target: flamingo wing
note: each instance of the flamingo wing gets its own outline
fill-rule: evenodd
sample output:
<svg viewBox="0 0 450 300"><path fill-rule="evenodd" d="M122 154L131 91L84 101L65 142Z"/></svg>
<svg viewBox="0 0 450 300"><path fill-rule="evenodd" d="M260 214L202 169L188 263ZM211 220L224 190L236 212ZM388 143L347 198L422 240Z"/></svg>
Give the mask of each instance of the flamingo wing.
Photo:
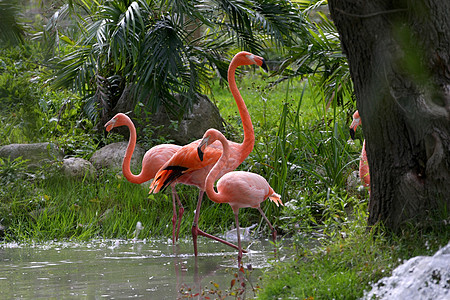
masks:
<svg viewBox="0 0 450 300"><path fill-rule="evenodd" d="M199 160L197 147L201 140L198 140L187 145L178 150L172 157L172 158L163 165L156 174L155 178L150 187L150 191L156 193L164 189L184 174L193 172L197 170L205 168L208 166L212 166L219 158L222 153L222 148L220 143L215 143L206 149L204 155L204 160Z"/></svg>
<svg viewBox="0 0 450 300"><path fill-rule="evenodd" d="M162 144L153 147L146 152L143 158L142 165L142 172L147 180L153 179L158 171L181 147L181 146L170 144Z"/></svg>

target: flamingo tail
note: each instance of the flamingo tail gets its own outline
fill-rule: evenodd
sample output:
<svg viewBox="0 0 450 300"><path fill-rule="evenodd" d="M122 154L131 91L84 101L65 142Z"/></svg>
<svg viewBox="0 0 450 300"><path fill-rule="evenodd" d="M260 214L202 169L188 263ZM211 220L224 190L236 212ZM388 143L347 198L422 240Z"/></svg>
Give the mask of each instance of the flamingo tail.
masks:
<svg viewBox="0 0 450 300"><path fill-rule="evenodd" d="M281 196L279 194L275 193L272 194L268 196L270 200L274 202L278 207L280 205L278 204L284 205L281 200Z"/></svg>
<svg viewBox="0 0 450 300"><path fill-rule="evenodd" d="M157 193L160 191L164 191L171 184L177 179L184 174L184 171L188 169L186 167L178 166L168 166L163 170L159 171L156 175L155 178L150 187L150 192L153 193Z"/></svg>

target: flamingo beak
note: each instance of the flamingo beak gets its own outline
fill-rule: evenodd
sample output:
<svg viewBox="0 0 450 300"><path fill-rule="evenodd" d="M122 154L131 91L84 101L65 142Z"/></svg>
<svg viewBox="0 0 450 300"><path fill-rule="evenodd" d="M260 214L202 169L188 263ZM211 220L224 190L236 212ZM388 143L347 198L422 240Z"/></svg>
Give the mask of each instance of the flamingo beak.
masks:
<svg viewBox="0 0 450 300"><path fill-rule="evenodd" d="M250 55L246 55L248 59L252 61L253 64L259 65L259 60L261 63L260 67L266 72L268 72L268 68L264 58L260 57L261 56L256 56L252 54L248 54Z"/></svg>
<svg viewBox="0 0 450 300"><path fill-rule="evenodd" d="M264 59L262 59L262 66L261 64L262 69L266 72L268 72L268 68L266 63Z"/></svg>
<svg viewBox="0 0 450 300"><path fill-rule="evenodd" d="M203 138L201 142L199 144L197 148L197 151L200 161L203 161L204 155L204 150L203 152L202 148L207 146L209 140L209 136L208 136L204 138Z"/></svg>
<svg viewBox="0 0 450 300"><path fill-rule="evenodd" d="M355 131L353 127L351 128L350 129L350 135L352 140L356 139L355 138Z"/></svg>
<svg viewBox="0 0 450 300"><path fill-rule="evenodd" d="M114 128L116 121L116 119L114 118L112 119L105 124L104 127L106 127L106 131L108 132L113 128Z"/></svg>
<svg viewBox="0 0 450 300"><path fill-rule="evenodd" d="M202 151L200 147L198 147L197 150L200 161L203 161L204 152Z"/></svg>

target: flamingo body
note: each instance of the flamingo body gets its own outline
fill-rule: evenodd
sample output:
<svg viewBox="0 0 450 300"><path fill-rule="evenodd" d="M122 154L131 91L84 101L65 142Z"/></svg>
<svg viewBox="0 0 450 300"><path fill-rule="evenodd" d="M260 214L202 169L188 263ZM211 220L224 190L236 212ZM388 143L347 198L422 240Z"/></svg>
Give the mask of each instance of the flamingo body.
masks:
<svg viewBox="0 0 450 300"><path fill-rule="evenodd" d="M152 192L156 193L165 188L173 182L176 181L183 184L196 186L203 190L204 190L204 181L209 170L219 158L222 152L222 148L219 142L208 149L207 159L203 161L200 160L197 153L197 149L200 139L180 148L172 157L161 166L157 173L156 178L150 188Z"/></svg>
<svg viewBox="0 0 450 300"><path fill-rule="evenodd" d="M360 155L359 170L359 175L362 183L364 187L368 188L370 194L370 177L369 166L366 151L366 142L364 139L362 150ZM358 111L356 111L353 115L353 120L350 126L350 133L353 140L355 133L357 127L361 125L361 121L360 116Z"/></svg>
<svg viewBox="0 0 450 300"><path fill-rule="evenodd" d="M244 171L235 171L224 174L219 180L216 186L217 192L222 198L227 203L235 210L240 208L244 208L248 207L257 208L265 199L269 198L277 205L282 202L279 197L270 186L265 178L257 174ZM209 198L210 195L207 193Z"/></svg>
<svg viewBox="0 0 450 300"><path fill-rule="evenodd" d="M141 179L134 183L140 183L148 181L154 178L156 174L165 162L167 162L182 146L171 144L161 144L153 147L146 152L143 158L142 165L142 170L140 174ZM130 182L134 182L131 179L127 178Z"/></svg>
<svg viewBox="0 0 450 300"><path fill-rule="evenodd" d="M118 113L109 121L105 125L107 133L115 127L126 126L130 129L130 138L122 165L122 171L125 178L132 183L140 184L153 179L158 171L182 146L171 144L163 144L155 146L150 149L144 154L141 172L137 175L133 174L130 169L130 163L136 144L136 129L131 119L126 115L122 113ZM182 216L184 212L184 209L175 190L175 184L172 185L173 211L173 216L172 220L173 226L173 242L178 239L179 232ZM180 207L177 217L176 208L176 201Z"/></svg>
<svg viewBox="0 0 450 300"><path fill-rule="evenodd" d="M370 193L370 177L369 166L366 151L366 142L364 139L363 146L360 157L359 170L359 174L362 182L364 186L368 188Z"/></svg>

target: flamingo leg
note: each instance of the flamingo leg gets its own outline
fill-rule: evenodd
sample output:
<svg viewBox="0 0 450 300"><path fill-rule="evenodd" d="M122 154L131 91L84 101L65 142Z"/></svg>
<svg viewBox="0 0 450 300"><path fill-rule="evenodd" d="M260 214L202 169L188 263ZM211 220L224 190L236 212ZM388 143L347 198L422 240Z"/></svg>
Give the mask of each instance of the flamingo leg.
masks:
<svg viewBox="0 0 450 300"><path fill-rule="evenodd" d="M172 222L173 226L172 237L173 244L175 244L175 240L176 224L177 220L176 205L176 199L178 198L176 192L174 188L172 186L172 190L173 208L173 213Z"/></svg>
<svg viewBox="0 0 450 300"><path fill-rule="evenodd" d="M272 232L272 236L274 244L276 242L277 234L276 230L274 228L270 222L265 215L262 209L260 208L262 207L259 207L257 208L260 213L263 217L267 223Z"/></svg>
<svg viewBox="0 0 450 300"><path fill-rule="evenodd" d="M198 228L198 221L200 212L201 204L204 192L202 189L199 194L199 196L195 214L193 223L192 228L192 233L194 248L194 253L196 257L198 255L197 246L197 239L198 235L199 235L215 240L233 248L239 250L239 247L229 242L212 235L205 232Z"/></svg>
<svg viewBox="0 0 450 300"><path fill-rule="evenodd" d="M192 233L193 242L194 248L194 253L196 257L198 255L197 246L197 237L199 233L198 224L199 215L201 206L201 204L204 192L203 190L200 190L196 209L193 223L191 231Z"/></svg>
<svg viewBox="0 0 450 300"><path fill-rule="evenodd" d="M260 213L263 217L269 226L272 232L272 237L275 247L274 251L275 255L276 258L277 254L276 243L277 233L276 231L270 222L265 215L261 207L259 207L257 208Z"/></svg>
<svg viewBox="0 0 450 300"><path fill-rule="evenodd" d="M239 252L238 253L238 269L241 265L241 264L243 252L241 245L241 242L239 228L239 224L238 215L239 209L234 210L233 208L234 213L235 217L236 228L238 245Z"/></svg>
<svg viewBox="0 0 450 300"><path fill-rule="evenodd" d="M175 204L175 198L177 202L179 207L177 223L176 231L176 235L174 237L176 240L177 242L178 240L181 223L182 217L184 213L184 209L185 210L181 202L174 186L172 186L172 195L174 199L174 206ZM174 216L176 219L175 205L174 207ZM174 233L175 231L175 225L174 223L173 231Z"/></svg>

